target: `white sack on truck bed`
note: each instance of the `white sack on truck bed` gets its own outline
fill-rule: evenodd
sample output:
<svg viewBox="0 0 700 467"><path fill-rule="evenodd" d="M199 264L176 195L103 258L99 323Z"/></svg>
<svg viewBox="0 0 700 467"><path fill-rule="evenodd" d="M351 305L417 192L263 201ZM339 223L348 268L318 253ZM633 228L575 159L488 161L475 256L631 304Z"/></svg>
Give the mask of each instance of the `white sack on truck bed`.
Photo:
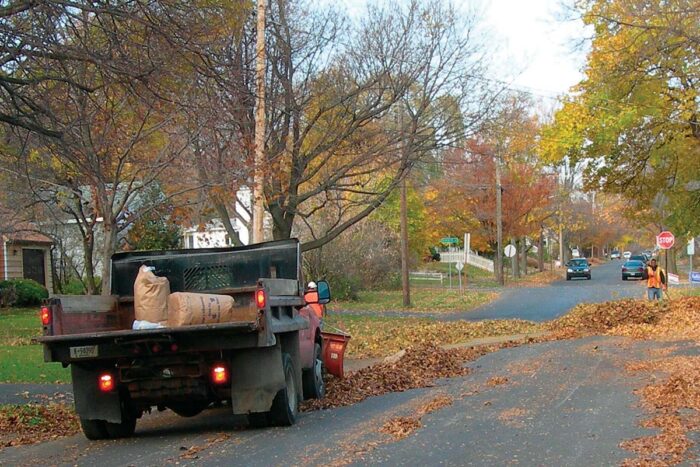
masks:
<svg viewBox="0 0 700 467"><path fill-rule="evenodd" d="M139 271L134 284L134 304L135 320L144 321L155 323L166 324L168 317L168 297L170 293L170 286L167 277L159 277L154 274L148 266L142 265Z"/></svg>
<svg viewBox="0 0 700 467"><path fill-rule="evenodd" d="M234 321L234 299L226 295L219 295L181 292L174 292L168 298L168 327L175 327L202 324L212 324L230 322Z"/></svg>

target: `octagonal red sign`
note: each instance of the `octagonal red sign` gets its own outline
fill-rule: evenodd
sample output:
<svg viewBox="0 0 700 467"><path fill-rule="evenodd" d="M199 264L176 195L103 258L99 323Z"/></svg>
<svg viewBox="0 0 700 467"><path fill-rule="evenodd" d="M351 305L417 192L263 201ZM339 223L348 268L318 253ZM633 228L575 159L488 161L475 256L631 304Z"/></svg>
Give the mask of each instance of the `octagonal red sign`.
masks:
<svg viewBox="0 0 700 467"><path fill-rule="evenodd" d="M656 241L659 248L664 249L668 249L672 248L675 242L675 238L673 234L669 231L663 231L656 237Z"/></svg>

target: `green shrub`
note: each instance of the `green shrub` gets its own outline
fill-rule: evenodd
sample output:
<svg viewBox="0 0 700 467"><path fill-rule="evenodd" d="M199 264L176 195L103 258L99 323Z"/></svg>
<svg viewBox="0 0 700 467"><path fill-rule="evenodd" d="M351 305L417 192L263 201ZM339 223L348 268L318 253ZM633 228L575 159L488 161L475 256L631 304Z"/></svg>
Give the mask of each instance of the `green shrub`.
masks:
<svg viewBox="0 0 700 467"><path fill-rule="evenodd" d="M85 289L83 283L78 279L70 279L67 283L62 286L62 293L68 295L85 295Z"/></svg>
<svg viewBox="0 0 700 467"><path fill-rule="evenodd" d="M0 281L0 296L2 296L3 306L33 306L41 304L42 300L48 298L48 293L47 289L35 281L30 279L12 279L10 280Z"/></svg>

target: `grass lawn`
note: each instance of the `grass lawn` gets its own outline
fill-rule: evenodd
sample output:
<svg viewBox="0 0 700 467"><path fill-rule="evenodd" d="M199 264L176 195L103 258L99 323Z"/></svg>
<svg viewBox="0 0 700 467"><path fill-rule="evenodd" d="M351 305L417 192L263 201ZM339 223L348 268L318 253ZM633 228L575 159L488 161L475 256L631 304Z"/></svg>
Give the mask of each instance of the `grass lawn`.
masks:
<svg viewBox="0 0 700 467"><path fill-rule="evenodd" d="M420 312L450 312L467 311L497 298L497 293L468 290L462 295L457 289L423 288L411 289L412 308L404 308L402 301L402 294L401 290L383 291L359 291L359 299L355 301L332 301L329 305L330 310L361 311L389 311L404 310Z"/></svg>
<svg viewBox="0 0 700 467"><path fill-rule="evenodd" d="M350 358L384 357L411 346L423 343L438 344L451 344L463 342L475 338L533 332L540 330L540 325L532 322L519 320L497 320L473 322L462 321L444 322L429 319L411 318L392 318L367 315L332 315L324 318L324 325L341 329L349 333L352 337L349 343L346 355Z"/></svg>
<svg viewBox="0 0 700 467"><path fill-rule="evenodd" d="M41 335L41 328L37 308L12 308L0 310L0 383L21 382L43 383L70 382L70 371L57 363L45 363L43 359L43 350L41 345L31 344L31 338Z"/></svg>

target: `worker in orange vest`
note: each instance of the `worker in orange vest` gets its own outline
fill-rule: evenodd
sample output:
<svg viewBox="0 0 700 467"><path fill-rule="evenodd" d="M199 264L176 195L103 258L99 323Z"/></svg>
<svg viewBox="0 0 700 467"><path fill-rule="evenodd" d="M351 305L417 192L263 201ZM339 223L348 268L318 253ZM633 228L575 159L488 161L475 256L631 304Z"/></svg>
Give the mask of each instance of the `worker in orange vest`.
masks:
<svg viewBox="0 0 700 467"><path fill-rule="evenodd" d="M307 290L304 295L304 298L308 305L314 312L319 319L322 319L324 314L324 305L318 303L319 298L318 295L317 284L312 281L308 283Z"/></svg>
<svg viewBox="0 0 700 467"><path fill-rule="evenodd" d="M661 267L657 266L656 259L651 259L647 267L647 295L649 300L661 300L662 296L662 291L667 289L666 273Z"/></svg>

